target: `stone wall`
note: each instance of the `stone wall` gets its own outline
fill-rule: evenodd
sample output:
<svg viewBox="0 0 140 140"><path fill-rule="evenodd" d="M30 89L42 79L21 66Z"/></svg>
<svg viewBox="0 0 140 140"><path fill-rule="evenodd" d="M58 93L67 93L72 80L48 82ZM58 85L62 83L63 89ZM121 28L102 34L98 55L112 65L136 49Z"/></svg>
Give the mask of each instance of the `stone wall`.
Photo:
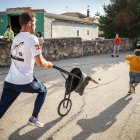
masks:
<svg viewBox="0 0 140 140"><path fill-rule="evenodd" d="M59 39L45 39L45 42L43 48L43 53L44 57L48 60L55 60L68 58L73 57L78 57L88 55L92 55L106 53L111 53L113 50L113 40L106 40L98 42L92 41L82 41L81 38L63 38ZM3 39L0 39L0 67L5 67L10 65L10 52L11 42L9 42ZM131 49L132 48L132 44L130 40L128 39L122 39L121 47L121 51L127 51Z"/></svg>
<svg viewBox="0 0 140 140"><path fill-rule="evenodd" d="M72 57L78 57L88 55L100 54L105 53L112 53L113 51L113 39L110 39L102 41L97 42L93 41L82 41L81 38L64 38L62 39L45 39L45 42L43 48L43 54L46 59L51 60L55 60L67 58ZM120 51L126 51L131 50L132 46L132 44L130 40L128 39L121 39L122 43L121 42L121 47Z"/></svg>
<svg viewBox="0 0 140 140"><path fill-rule="evenodd" d="M10 54L11 42L8 41L4 39L0 39L0 67L3 67L11 65L10 64L10 58L11 60Z"/></svg>

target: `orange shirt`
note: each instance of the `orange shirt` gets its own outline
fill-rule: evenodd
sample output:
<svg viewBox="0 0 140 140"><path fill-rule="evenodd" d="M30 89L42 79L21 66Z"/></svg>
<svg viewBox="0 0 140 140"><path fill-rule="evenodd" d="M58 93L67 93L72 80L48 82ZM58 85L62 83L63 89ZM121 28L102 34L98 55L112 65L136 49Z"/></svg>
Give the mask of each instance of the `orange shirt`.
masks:
<svg viewBox="0 0 140 140"><path fill-rule="evenodd" d="M120 45L121 41L119 37L115 37L114 42L115 45Z"/></svg>
<svg viewBox="0 0 140 140"><path fill-rule="evenodd" d="M140 57L138 56L127 55L126 57L125 55L125 60L128 60L130 63L130 72L139 72L140 74Z"/></svg>

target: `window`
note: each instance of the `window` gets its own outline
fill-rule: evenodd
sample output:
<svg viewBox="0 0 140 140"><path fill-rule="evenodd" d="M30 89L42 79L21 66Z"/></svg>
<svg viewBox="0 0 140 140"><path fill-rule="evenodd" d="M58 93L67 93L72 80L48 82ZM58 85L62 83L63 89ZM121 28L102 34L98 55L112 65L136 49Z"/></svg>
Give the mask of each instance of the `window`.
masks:
<svg viewBox="0 0 140 140"><path fill-rule="evenodd" d="M79 30L77 30L77 36L79 36Z"/></svg>
<svg viewBox="0 0 140 140"><path fill-rule="evenodd" d="M87 30L87 35L89 35L89 30Z"/></svg>

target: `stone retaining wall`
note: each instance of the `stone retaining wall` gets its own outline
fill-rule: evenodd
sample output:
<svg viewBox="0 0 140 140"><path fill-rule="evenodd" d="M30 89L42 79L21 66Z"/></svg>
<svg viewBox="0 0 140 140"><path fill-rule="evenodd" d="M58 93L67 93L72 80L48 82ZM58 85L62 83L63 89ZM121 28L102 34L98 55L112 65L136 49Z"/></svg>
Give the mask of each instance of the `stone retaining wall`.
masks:
<svg viewBox="0 0 140 140"><path fill-rule="evenodd" d="M11 42L8 41L4 39L0 39L0 67L3 67L11 65L10 64L10 58L11 60L10 54Z"/></svg>
<svg viewBox="0 0 140 140"><path fill-rule="evenodd" d="M82 41L81 38L65 38L63 39L45 39L45 42L43 48L43 53L45 58L51 60L55 60L67 58L74 57L78 57L88 55L100 54L105 53L112 53L113 51L113 39L110 39L102 41L97 42L93 41ZM128 39L121 39L122 43L121 42L121 47L120 51L126 51L131 50L132 46L132 44L130 40Z"/></svg>
<svg viewBox="0 0 140 140"><path fill-rule="evenodd" d="M105 53L111 53L113 50L113 40L111 39L98 42L92 41L82 41L81 38L61 38L57 39L45 39L45 42L43 46L43 53L44 57L48 60L55 60L68 58L73 57L78 57L88 55L100 54ZM4 39L0 39L0 59L1 59L0 63L0 67L10 66L10 52L11 42L9 42ZM128 39L122 39L121 47L121 51L127 51L131 49L132 48L132 44L130 40Z"/></svg>

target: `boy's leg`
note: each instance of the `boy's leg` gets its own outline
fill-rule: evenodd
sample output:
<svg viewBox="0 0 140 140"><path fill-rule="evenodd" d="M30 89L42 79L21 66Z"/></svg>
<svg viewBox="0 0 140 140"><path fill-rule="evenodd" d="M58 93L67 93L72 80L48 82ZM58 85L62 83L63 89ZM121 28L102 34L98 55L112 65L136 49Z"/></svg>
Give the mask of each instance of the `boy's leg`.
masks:
<svg viewBox="0 0 140 140"><path fill-rule="evenodd" d="M32 114L33 118L38 118L38 115L45 100L46 95L47 91L46 87L39 81L35 78L34 79L30 84L29 84L17 86L18 89L22 92L37 93L38 93L37 97L35 101L33 112ZM40 127L43 125L41 124L42 125L38 127Z"/></svg>
<svg viewBox="0 0 140 140"><path fill-rule="evenodd" d="M136 87L140 82L140 73L135 73L135 80L134 87Z"/></svg>
<svg viewBox="0 0 140 140"><path fill-rule="evenodd" d="M38 94L36 99L35 102L33 111L32 116L29 120L28 123L31 125L35 125L39 127L43 127L44 125L44 123L41 123L38 119L38 115L45 100L46 95L47 91L46 87L40 82L38 82L40 81L34 82L38 84L39 89L38 90Z"/></svg>
<svg viewBox="0 0 140 140"><path fill-rule="evenodd" d="M134 83L131 87L131 92L135 94L135 90Z"/></svg>
<svg viewBox="0 0 140 140"><path fill-rule="evenodd" d="M0 103L0 117L1 119L7 110L12 104L18 96L19 96L20 92L15 91L11 89L13 87L9 85L11 84L6 82L5 81L4 86L1 98Z"/></svg>
<svg viewBox="0 0 140 140"><path fill-rule="evenodd" d="M135 94L135 90L136 86L140 83L140 73L134 73L135 77L135 82L132 86L132 88Z"/></svg>
<svg viewBox="0 0 140 140"><path fill-rule="evenodd" d="M129 84L129 89L128 93L132 93L131 90L131 88L132 84Z"/></svg>
<svg viewBox="0 0 140 140"><path fill-rule="evenodd" d="M20 92L36 93L38 94L37 97L35 101L33 113L32 115L35 117L38 117L38 115L44 102L46 96L47 90L45 86L38 80L35 78L34 79L31 83L25 85L21 85L17 86L18 90L22 91Z"/></svg>
<svg viewBox="0 0 140 140"><path fill-rule="evenodd" d="M135 73L133 72L129 72L130 81L129 82L129 92L127 93L132 93L132 90L133 90L134 93L134 90L132 89L134 82L135 84Z"/></svg>
<svg viewBox="0 0 140 140"><path fill-rule="evenodd" d="M116 52L116 46L114 44L113 51L113 52L111 56L114 57L114 56Z"/></svg>
<svg viewBox="0 0 140 140"><path fill-rule="evenodd" d="M116 46L116 57L119 57L119 49L121 48L118 46L120 45Z"/></svg>
<svg viewBox="0 0 140 140"><path fill-rule="evenodd" d="M133 85L134 89L139 83L134 83Z"/></svg>

